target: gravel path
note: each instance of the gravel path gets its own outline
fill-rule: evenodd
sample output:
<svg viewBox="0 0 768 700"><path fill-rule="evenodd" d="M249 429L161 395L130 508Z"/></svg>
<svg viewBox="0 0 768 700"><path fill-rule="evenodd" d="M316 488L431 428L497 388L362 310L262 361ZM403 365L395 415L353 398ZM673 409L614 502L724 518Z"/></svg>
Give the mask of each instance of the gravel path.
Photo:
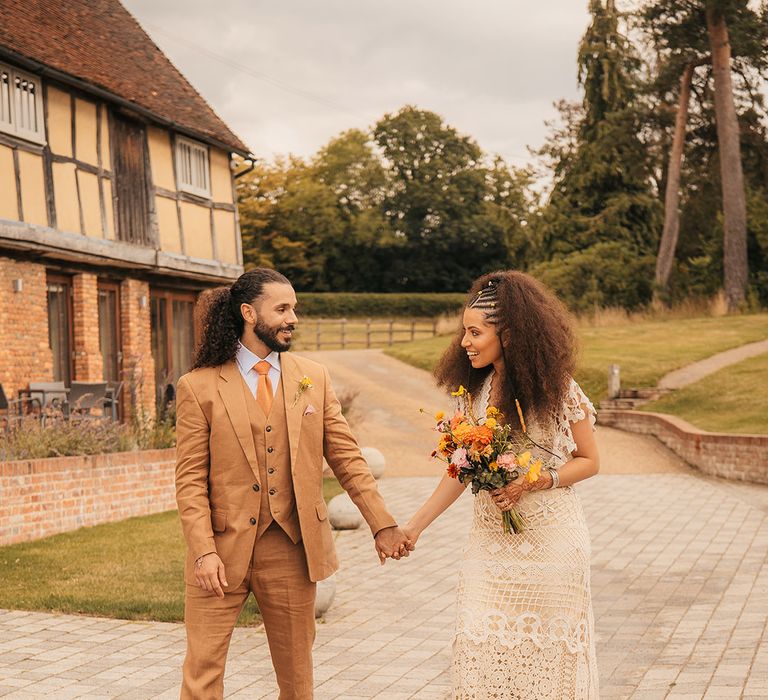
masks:
<svg viewBox="0 0 768 700"><path fill-rule="evenodd" d="M337 391L350 390L359 392L354 404L358 419L353 420L353 428L362 446L376 447L384 454L387 465L385 477L440 475L443 470L442 463L428 457L436 445L432 415L437 410L446 409L449 403L445 394L436 388L429 373L406 364L386 355L380 350L337 350L300 353L327 366ZM597 435L601 456L601 474L618 474L692 473L691 468L653 437L632 434L606 427L599 427ZM419 413L420 407L428 411L427 415Z"/></svg>
<svg viewBox="0 0 768 700"><path fill-rule="evenodd" d="M768 339L751 343L719 353L676 370L662 377L658 384L659 388L674 390L687 386L725 367L768 352Z"/></svg>

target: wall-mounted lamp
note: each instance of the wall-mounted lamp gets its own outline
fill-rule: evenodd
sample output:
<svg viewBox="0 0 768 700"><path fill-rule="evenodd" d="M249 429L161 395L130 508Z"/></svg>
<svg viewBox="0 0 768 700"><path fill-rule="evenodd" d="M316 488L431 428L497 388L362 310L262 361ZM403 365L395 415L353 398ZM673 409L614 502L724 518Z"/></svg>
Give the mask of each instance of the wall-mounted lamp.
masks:
<svg viewBox="0 0 768 700"><path fill-rule="evenodd" d="M139 307L143 309L147 307L147 296L145 295L141 295L139 299Z"/></svg>
<svg viewBox="0 0 768 700"><path fill-rule="evenodd" d="M13 281L12 279L12 284L13 292L16 293L21 293L23 290L23 279L14 279Z"/></svg>

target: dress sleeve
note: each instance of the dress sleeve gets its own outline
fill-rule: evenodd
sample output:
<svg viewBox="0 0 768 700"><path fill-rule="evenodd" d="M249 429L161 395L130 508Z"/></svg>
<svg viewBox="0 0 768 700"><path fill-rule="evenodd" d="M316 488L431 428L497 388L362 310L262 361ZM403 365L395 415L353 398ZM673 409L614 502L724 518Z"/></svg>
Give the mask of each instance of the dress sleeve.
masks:
<svg viewBox="0 0 768 700"><path fill-rule="evenodd" d="M588 416L593 430L595 429L596 417L596 411L592 403L575 380L571 378L569 387L565 402L564 411L564 416L569 423L579 422ZM586 407L586 414L584 408L584 407Z"/></svg>

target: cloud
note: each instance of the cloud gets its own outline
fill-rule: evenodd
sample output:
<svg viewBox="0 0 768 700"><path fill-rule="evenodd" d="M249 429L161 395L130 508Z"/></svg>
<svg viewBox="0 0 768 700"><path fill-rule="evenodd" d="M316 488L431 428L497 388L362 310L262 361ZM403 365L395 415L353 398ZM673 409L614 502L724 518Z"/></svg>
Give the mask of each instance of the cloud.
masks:
<svg viewBox="0 0 768 700"><path fill-rule="evenodd" d="M588 22L587 1L555 0L535 4L518 0L477 0L472 4L450 0L391 0L385 4L368 0L288 0L278 3L255 0L224 0L213 3L200 0L124 0L126 6L223 119L261 158L288 152L309 156L339 132L352 127L365 128L382 116L408 103L436 111L462 132L473 136L486 151L499 153L519 165L526 159L526 145L539 146L545 134L544 120L553 117L552 102L561 98L576 99L576 54L579 40Z"/></svg>

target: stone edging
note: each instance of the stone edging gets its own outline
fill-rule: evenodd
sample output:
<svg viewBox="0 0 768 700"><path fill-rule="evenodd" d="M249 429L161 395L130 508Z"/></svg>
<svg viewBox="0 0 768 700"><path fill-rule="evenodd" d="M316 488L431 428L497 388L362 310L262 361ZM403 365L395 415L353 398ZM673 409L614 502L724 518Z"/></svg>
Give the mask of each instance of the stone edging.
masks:
<svg viewBox="0 0 768 700"><path fill-rule="evenodd" d="M701 430L680 418L667 414L627 410L605 409L599 412L598 420L599 424L637 433L653 435L689 464L708 474L734 480L741 480L755 483L768 484L768 435L714 433Z"/></svg>

